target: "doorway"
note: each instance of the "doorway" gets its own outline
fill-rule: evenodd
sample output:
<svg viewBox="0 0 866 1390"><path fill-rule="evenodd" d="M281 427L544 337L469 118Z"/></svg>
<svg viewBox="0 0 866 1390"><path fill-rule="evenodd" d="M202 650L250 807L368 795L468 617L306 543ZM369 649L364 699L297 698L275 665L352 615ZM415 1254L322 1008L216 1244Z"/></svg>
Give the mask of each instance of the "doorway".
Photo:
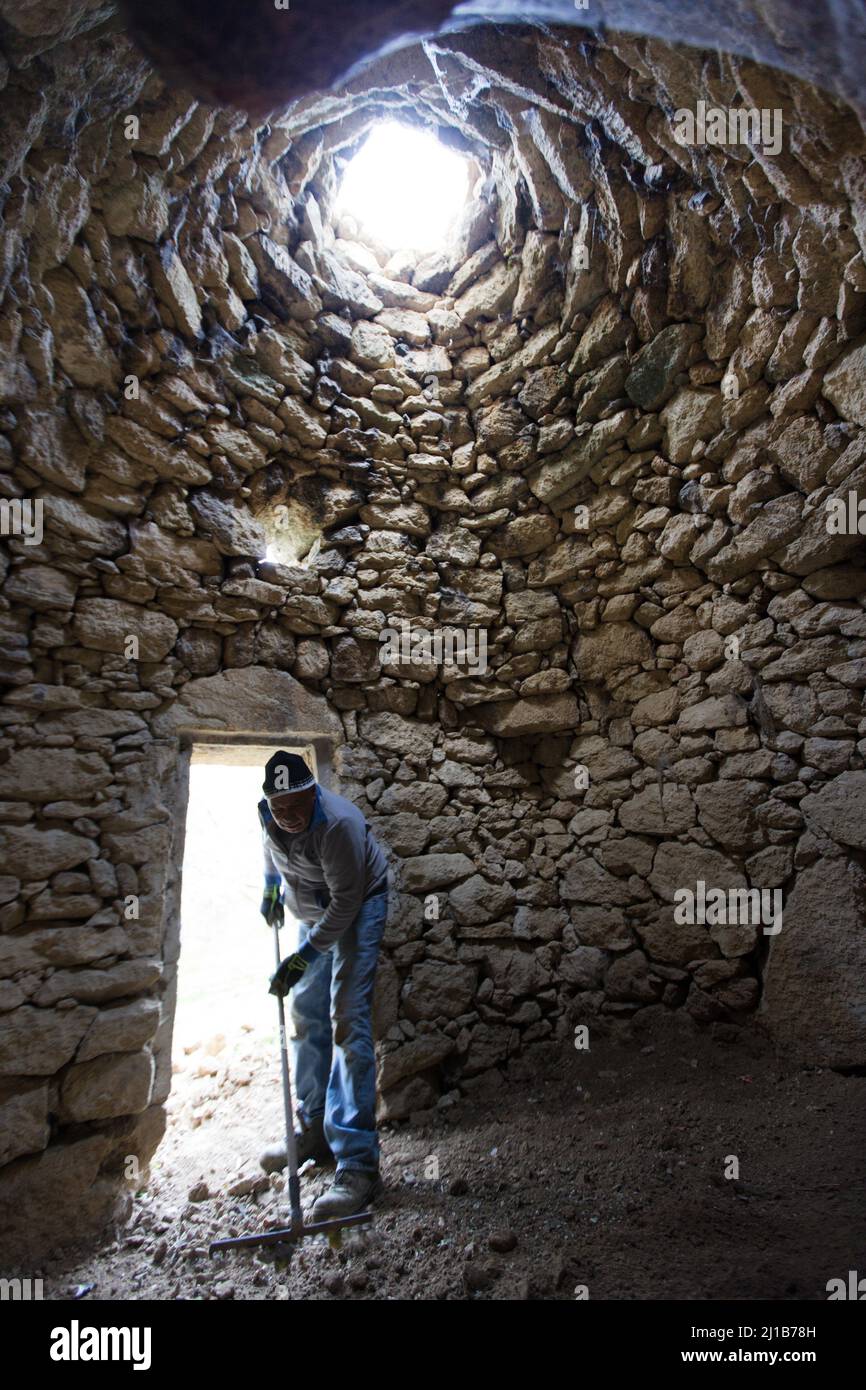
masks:
<svg viewBox="0 0 866 1390"><path fill-rule="evenodd" d="M267 988L275 963L273 933L259 912L263 885L261 832L257 812L266 761L278 746L302 755L318 777L316 748L280 740L279 744L194 742L190 752L180 911L180 942L171 1059L171 1090L167 1101L168 1129L155 1161L178 1196L206 1203L210 1195L256 1184L267 1186L258 1162L262 1149L283 1136L277 1007ZM298 924L288 912L280 937L281 957L297 947Z"/></svg>

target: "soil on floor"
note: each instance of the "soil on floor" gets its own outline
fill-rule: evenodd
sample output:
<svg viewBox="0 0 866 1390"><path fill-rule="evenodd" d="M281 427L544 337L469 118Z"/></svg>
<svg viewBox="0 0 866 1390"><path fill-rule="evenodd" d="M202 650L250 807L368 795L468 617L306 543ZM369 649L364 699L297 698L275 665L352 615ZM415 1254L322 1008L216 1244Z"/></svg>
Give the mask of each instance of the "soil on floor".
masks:
<svg viewBox="0 0 866 1390"><path fill-rule="evenodd" d="M452 1103L380 1130L385 1189L372 1226L345 1234L337 1251L320 1236L306 1241L286 1263L275 1264L267 1248L207 1256L210 1240L284 1226L286 1202L282 1175L264 1176L257 1161L262 1148L281 1137L282 1107L276 1034L246 1028L188 1043L176 1064L166 1136L154 1157L147 1186L135 1194L131 1222L98 1248L76 1248L42 1266L46 1299L396 1299L825 1300L827 1281L866 1267L866 1178L863 1171L866 1077L787 1067L755 1032L727 1045L677 1024L651 1034L594 1040L588 1053L563 1045L538 1046ZM328 1186L332 1172L307 1168L301 1180L305 1208Z"/></svg>

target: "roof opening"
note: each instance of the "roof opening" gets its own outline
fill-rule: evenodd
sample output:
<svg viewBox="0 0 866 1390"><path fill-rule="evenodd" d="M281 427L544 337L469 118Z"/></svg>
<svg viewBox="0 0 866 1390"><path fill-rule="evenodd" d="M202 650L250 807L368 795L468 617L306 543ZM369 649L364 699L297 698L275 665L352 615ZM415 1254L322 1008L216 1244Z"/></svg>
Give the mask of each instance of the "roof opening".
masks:
<svg viewBox="0 0 866 1390"><path fill-rule="evenodd" d="M470 161L446 146L431 133L397 122L385 122L375 126L358 152L347 165L334 212L355 218L360 232L394 250L431 253L448 245L470 193Z"/></svg>

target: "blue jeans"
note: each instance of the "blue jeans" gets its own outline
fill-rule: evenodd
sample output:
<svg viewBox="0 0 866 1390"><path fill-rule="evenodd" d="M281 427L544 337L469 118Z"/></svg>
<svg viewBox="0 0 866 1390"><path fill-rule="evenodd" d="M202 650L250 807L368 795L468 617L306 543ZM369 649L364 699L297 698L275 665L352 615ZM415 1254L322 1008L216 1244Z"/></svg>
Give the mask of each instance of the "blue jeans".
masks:
<svg viewBox="0 0 866 1390"><path fill-rule="evenodd" d="M378 1167L379 1148L375 1117L376 1099L375 1055L372 1028L372 1003L379 946L387 913L387 892L364 901L356 919L330 951L323 953L310 965L292 992L291 1010L296 1035L293 1041L294 1071L299 1115L304 1124L323 1114L325 1137L339 1167L374 1170ZM306 940L311 926L300 922L299 946Z"/></svg>

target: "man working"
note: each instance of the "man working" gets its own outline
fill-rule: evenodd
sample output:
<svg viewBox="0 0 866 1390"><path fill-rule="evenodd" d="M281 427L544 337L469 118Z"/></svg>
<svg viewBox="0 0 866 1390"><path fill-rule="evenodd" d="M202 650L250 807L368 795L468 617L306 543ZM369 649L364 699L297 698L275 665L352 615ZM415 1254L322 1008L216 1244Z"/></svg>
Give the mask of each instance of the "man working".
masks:
<svg viewBox="0 0 866 1390"><path fill-rule="evenodd" d="M376 1085L371 1010L378 951L387 912L387 862L362 813L348 800L318 785L302 757L280 750L269 759L265 769L264 796L258 805L264 848L265 890L261 911L270 925L283 922L283 899L300 924L299 950L283 960L271 980L270 992L284 996L292 990L293 1048L300 1132L296 1132L299 1165L311 1157L320 1162L337 1161L334 1185L313 1204L314 1221L354 1214L382 1192L375 1120Z"/></svg>

